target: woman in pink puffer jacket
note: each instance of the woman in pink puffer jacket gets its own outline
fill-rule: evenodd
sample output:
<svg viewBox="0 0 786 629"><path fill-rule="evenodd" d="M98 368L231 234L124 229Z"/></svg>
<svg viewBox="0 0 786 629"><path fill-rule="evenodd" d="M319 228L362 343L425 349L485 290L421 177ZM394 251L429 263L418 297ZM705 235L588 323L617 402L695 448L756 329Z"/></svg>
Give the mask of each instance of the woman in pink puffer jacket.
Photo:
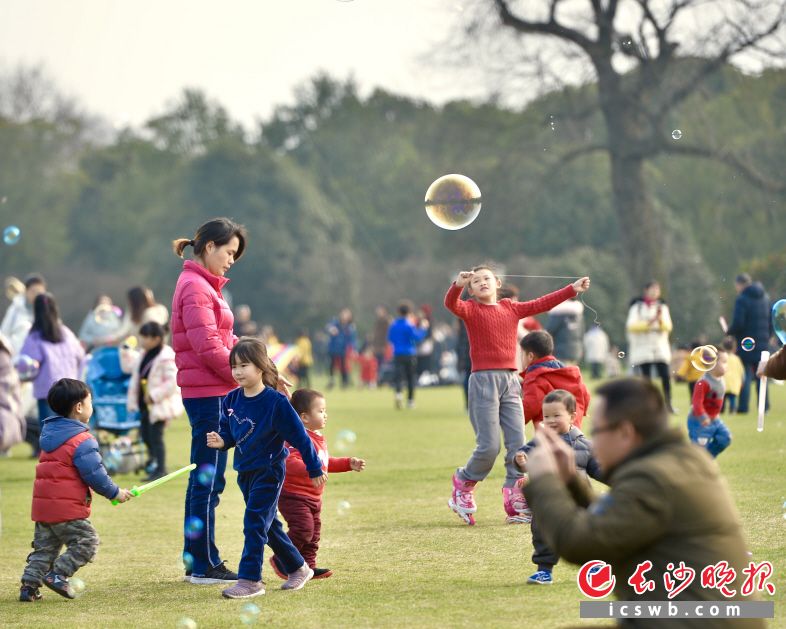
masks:
<svg viewBox="0 0 786 629"><path fill-rule="evenodd" d="M224 276L245 251L246 229L225 217L208 221L199 227L193 239L180 239L173 241L173 250L181 259L186 246L194 247L194 259L185 261L174 292L171 319L172 341L177 369L177 380L192 430L191 455L190 461L198 466L189 476L185 502L185 521L184 562L186 566L186 580L196 584L226 583L237 579L237 575L225 567L215 543L215 509L225 485L226 451L207 448L206 433L218 430L221 401L226 394L237 386L232 377L228 354L238 339L233 333L234 317L220 290L229 280Z"/></svg>

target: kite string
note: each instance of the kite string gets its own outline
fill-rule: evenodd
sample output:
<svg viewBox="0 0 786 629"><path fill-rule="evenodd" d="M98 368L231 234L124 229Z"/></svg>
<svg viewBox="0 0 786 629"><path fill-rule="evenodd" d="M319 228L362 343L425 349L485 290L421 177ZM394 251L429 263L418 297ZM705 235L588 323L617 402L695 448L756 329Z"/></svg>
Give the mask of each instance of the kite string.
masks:
<svg viewBox="0 0 786 629"><path fill-rule="evenodd" d="M570 279L575 280L580 279L580 277L570 276L557 276L535 275L526 275L504 274L504 277L529 278L544 279ZM599 315L595 309L585 302L583 292L579 297L580 302L589 310L594 314L594 324L600 324Z"/></svg>

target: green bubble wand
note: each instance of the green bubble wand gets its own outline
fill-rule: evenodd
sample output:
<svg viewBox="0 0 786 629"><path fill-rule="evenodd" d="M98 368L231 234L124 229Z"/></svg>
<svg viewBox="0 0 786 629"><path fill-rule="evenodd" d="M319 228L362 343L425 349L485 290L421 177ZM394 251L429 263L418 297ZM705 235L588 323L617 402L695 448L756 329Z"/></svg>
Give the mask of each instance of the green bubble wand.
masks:
<svg viewBox="0 0 786 629"><path fill-rule="evenodd" d="M154 488L196 468L196 464L193 463L175 471L160 478L143 485L139 487L135 486L130 490L132 495L135 497L139 496ZM112 505L116 505L121 504L117 499L111 500Z"/></svg>

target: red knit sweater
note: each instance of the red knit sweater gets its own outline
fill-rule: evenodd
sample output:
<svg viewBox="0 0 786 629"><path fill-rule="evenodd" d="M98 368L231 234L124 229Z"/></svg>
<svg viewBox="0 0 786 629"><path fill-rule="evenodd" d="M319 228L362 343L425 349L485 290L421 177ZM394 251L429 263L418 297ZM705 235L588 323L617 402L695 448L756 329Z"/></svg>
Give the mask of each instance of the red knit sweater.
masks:
<svg viewBox="0 0 786 629"><path fill-rule="evenodd" d="M503 299L493 305L485 305L473 300L467 301L460 300L462 289L453 282L446 295L444 302L446 307L465 322L469 340L472 371L491 370L516 370L516 350L518 321L523 318L545 312L577 294L571 285L533 300L524 302L514 302L508 299Z"/></svg>
<svg viewBox="0 0 786 629"><path fill-rule="evenodd" d="M711 419L717 418L722 409L724 395L723 384L722 380L714 378L712 382L704 376L695 384L692 400L692 412L695 417L701 417L705 415Z"/></svg>
<svg viewBox="0 0 786 629"><path fill-rule="evenodd" d="M320 499L324 489L324 485L318 488L314 488L299 450L287 443L286 446L290 452L286 460L286 475L281 492L308 496L313 498ZM329 457L324 436L308 429L306 430L322 463L324 470L330 473L351 471L350 457Z"/></svg>

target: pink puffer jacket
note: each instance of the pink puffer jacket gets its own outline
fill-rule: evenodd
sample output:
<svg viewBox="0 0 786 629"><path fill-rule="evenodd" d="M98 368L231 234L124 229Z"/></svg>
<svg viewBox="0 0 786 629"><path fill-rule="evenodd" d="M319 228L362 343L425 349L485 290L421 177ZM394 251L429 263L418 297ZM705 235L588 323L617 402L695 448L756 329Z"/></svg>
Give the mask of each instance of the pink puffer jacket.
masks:
<svg viewBox="0 0 786 629"><path fill-rule="evenodd" d="M178 279L173 298L171 323L172 329L172 345L178 370L177 379L183 398L194 398L222 396L237 386L231 375L228 355L238 339L233 333L234 317L220 290L230 280L212 274L205 268L193 261L187 260Z"/></svg>

